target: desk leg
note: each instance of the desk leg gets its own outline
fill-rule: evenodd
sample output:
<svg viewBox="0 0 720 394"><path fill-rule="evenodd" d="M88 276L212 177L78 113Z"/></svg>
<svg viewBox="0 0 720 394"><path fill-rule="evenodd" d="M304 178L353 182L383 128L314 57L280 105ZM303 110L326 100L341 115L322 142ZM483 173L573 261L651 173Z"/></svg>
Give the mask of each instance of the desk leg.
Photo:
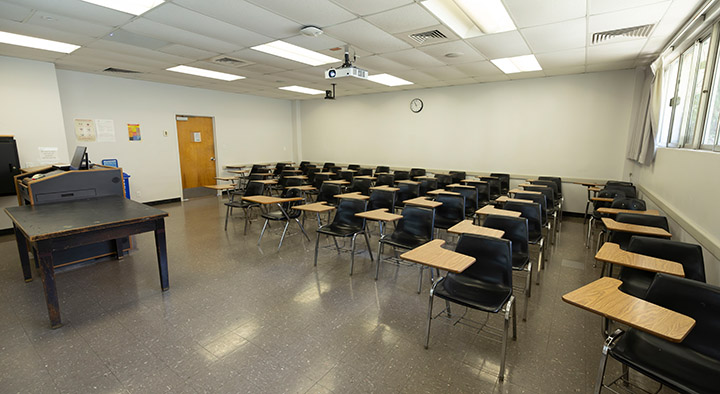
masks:
<svg viewBox="0 0 720 394"><path fill-rule="evenodd" d="M169 284L167 264L167 259L166 236L165 232L164 219L161 218L156 221L156 228L154 232L155 236L156 249L157 255L161 287L162 291L165 291L169 289Z"/></svg>
<svg viewBox="0 0 720 394"><path fill-rule="evenodd" d="M62 327L59 304L54 274L54 267L52 253L52 249L50 241L41 241L36 244L37 254L39 260L40 274L43 285L49 317L52 329Z"/></svg>
<svg viewBox="0 0 720 394"><path fill-rule="evenodd" d="M116 249L116 255L118 260L122 260L124 256L124 252L122 246L122 238L118 238L114 240L114 244Z"/></svg>
<svg viewBox="0 0 720 394"><path fill-rule="evenodd" d="M15 224L14 229L18 251L20 257L21 265L25 282L32 282L32 273L28 256L27 241L25 237Z"/></svg>

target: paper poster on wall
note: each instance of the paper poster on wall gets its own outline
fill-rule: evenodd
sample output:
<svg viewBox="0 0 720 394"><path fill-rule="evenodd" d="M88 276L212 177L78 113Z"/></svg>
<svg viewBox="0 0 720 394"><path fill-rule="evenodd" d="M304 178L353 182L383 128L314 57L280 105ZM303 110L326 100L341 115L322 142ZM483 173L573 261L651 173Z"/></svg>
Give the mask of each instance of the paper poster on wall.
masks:
<svg viewBox="0 0 720 394"><path fill-rule="evenodd" d="M39 159L40 163L45 164L54 164L59 162L58 154L58 147L39 147Z"/></svg>
<svg viewBox="0 0 720 394"><path fill-rule="evenodd" d="M97 135L97 142L116 142L114 124L113 120L109 119L98 119L95 120Z"/></svg>
<svg viewBox="0 0 720 394"><path fill-rule="evenodd" d="M75 128L75 132L77 141L92 142L96 141L96 130L95 121L91 119L74 119Z"/></svg>
<svg viewBox="0 0 720 394"><path fill-rule="evenodd" d="M127 123L129 140L132 141L141 141L140 126L139 124L128 124Z"/></svg>
<svg viewBox="0 0 720 394"><path fill-rule="evenodd" d="M201 132L193 132L193 142L202 142L201 137Z"/></svg>

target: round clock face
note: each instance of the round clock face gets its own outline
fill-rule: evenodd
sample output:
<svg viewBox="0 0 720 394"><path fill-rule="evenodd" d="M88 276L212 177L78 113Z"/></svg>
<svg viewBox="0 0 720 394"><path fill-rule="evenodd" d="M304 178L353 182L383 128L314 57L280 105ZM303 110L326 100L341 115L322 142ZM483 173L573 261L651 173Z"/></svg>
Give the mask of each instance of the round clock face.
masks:
<svg viewBox="0 0 720 394"><path fill-rule="evenodd" d="M423 102L420 98L416 98L410 101L410 108L412 112L416 113L420 112L423 108Z"/></svg>

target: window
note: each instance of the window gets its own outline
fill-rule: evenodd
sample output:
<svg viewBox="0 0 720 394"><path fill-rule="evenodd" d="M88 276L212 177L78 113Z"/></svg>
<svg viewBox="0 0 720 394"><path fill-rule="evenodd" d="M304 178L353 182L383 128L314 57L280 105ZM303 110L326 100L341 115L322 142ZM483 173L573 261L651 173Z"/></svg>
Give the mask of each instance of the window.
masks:
<svg viewBox="0 0 720 394"><path fill-rule="evenodd" d="M695 73L695 82L688 100L689 110L689 118L681 135L680 140L680 146L692 147L695 133L702 93L708 56L710 39L708 38L702 41L698 48L698 59L697 70Z"/></svg>
<svg viewBox="0 0 720 394"><path fill-rule="evenodd" d="M703 149L718 150L718 127L720 123L720 74L718 64L719 59L720 61L720 51L718 51L718 55L715 64L716 65L713 80L710 99L708 105L708 112L704 128L701 148Z"/></svg>
<svg viewBox="0 0 720 394"><path fill-rule="evenodd" d="M681 136L685 133L687 126L687 122L691 104L691 100L695 67L695 55L696 49L693 45L683 53L680 59L679 80L675 98L674 108L668 146L675 147L680 147Z"/></svg>
<svg viewBox="0 0 720 394"><path fill-rule="evenodd" d="M657 143L663 146L667 144L672 116L675 105L675 91L677 83L677 74L679 62L679 58L673 61L669 66L665 68L663 79L663 87L662 104L660 118L660 132Z"/></svg>

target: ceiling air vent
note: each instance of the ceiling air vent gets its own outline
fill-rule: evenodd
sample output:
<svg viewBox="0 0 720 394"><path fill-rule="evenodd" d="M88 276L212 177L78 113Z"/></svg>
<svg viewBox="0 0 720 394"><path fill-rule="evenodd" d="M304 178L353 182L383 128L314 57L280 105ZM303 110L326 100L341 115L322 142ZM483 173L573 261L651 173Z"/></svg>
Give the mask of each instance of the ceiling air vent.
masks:
<svg viewBox="0 0 720 394"><path fill-rule="evenodd" d="M142 73L138 71L124 69L112 67L110 67L103 70L105 72L114 73L131 74Z"/></svg>
<svg viewBox="0 0 720 394"><path fill-rule="evenodd" d="M618 29L595 33L592 36L592 44L597 44L615 37L648 37L655 24L648 24L639 26Z"/></svg>
<svg viewBox="0 0 720 394"><path fill-rule="evenodd" d="M411 34L408 36L419 44L423 44L427 41L431 41L444 40L448 37L442 32L438 30L433 30Z"/></svg>
<svg viewBox="0 0 720 394"><path fill-rule="evenodd" d="M211 59L211 61L215 63L233 67L240 67L248 65L253 63L251 63L246 61L225 56L219 56L221 57L216 57Z"/></svg>

